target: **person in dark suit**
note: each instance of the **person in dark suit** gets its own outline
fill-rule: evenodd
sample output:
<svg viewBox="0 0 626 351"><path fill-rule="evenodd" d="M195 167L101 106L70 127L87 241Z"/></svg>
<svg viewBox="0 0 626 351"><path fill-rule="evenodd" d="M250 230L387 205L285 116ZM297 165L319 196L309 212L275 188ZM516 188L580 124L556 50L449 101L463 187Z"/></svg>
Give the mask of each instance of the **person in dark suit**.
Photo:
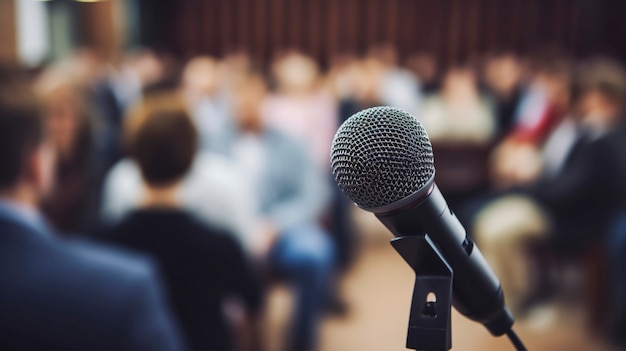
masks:
<svg viewBox="0 0 626 351"><path fill-rule="evenodd" d="M103 240L129 249L150 255L156 259L163 271L169 299L190 348L194 350L230 350L236 347L228 321L223 311L225 301L231 297L239 298L244 304L250 316L255 317L261 306L261 290L239 244L233 236L205 226L194 219L191 214L184 211L178 200L177 193L182 180L191 167L196 152L198 135L190 116L174 96L157 96L147 98L129 115L126 131L127 145L130 155L139 166L146 191L142 207L130 214L120 223L99 236Z"/></svg>
<svg viewBox="0 0 626 351"><path fill-rule="evenodd" d="M162 297L155 272L149 262L136 257L84 244L70 244L58 239L37 209L38 203L52 185L52 168L54 156L46 139L44 120L36 99L16 70L0 68L0 350L179 350L182 346L175 327Z"/></svg>
<svg viewBox="0 0 626 351"><path fill-rule="evenodd" d="M529 279L531 266L524 261L528 241L540 242L552 252L568 254L579 254L605 240L610 222L623 203L623 180L626 175L621 159L624 147L623 116L626 93L626 78L623 68L617 63L603 59L596 59L587 63L580 72L580 94L576 104L577 117L564 120L549 138L541 154L543 161L538 169L542 171L537 179L516 186L486 205L477 216L474 227L474 233L485 256L501 279L506 298L514 308L527 307L533 287ZM519 164L526 171L533 168L532 162ZM517 158L516 162L530 159L527 154Z"/></svg>

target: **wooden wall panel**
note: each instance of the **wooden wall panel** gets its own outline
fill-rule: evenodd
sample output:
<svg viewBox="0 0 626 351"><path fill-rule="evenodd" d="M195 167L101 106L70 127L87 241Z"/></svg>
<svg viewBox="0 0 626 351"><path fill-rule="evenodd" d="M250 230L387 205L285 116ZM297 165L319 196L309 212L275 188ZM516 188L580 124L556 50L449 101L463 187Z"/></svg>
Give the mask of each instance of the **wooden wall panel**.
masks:
<svg viewBox="0 0 626 351"><path fill-rule="evenodd" d="M17 34L16 11L16 7L15 0L0 0L0 62L8 62L13 63L17 62Z"/></svg>
<svg viewBox="0 0 626 351"><path fill-rule="evenodd" d="M300 48L325 62L337 52L363 53L372 44L389 42L398 46L401 56L416 51L432 51L444 62L471 57L475 54L498 50L513 50L524 53L548 47L555 47L574 54L583 54L599 48L618 45L618 51L626 54L622 38L614 35L598 41L598 36L607 33L601 28L589 31L590 26L602 27L605 14L617 0L341 0L160 0L170 4L159 8L171 9L159 15L163 18L152 22L162 24L150 29L157 41L147 42L184 56L203 54L221 55L234 48L245 48L258 58L265 60L278 50L290 48ZM151 6L149 1L144 1L144 7Z"/></svg>

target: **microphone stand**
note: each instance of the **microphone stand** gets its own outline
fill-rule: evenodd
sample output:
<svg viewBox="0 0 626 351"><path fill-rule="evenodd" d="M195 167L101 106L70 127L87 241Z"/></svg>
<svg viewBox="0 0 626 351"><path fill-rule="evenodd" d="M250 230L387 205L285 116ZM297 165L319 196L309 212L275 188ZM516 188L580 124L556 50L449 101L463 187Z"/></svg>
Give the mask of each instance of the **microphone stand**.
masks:
<svg viewBox="0 0 626 351"><path fill-rule="evenodd" d="M407 349L426 351L448 351L451 347L451 322L452 288L453 271L446 260L437 247L427 235L414 235L397 237L391 240L391 244L394 248L415 272L416 276L412 300L406 344Z"/></svg>

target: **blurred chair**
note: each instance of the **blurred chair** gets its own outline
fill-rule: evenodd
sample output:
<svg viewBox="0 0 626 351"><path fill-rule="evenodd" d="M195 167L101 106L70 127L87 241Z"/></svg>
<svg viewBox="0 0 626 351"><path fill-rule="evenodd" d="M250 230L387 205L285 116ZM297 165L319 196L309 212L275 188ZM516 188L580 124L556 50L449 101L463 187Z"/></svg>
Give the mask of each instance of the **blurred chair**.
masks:
<svg viewBox="0 0 626 351"><path fill-rule="evenodd" d="M476 191L483 191L488 187L489 183L488 162L491 149L490 145L480 145L474 144L435 142L433 145L433 152L435 156L436 178L437 184L447 196L453 196L456 194L472 193Z"/></svg>
<svg viewBox="0 0 626 351"><path fill-rule="evenodd" d="M490 181L488 163L492 146L472 143L433 142L433 148L436 172L436 180L437 184L445 195L450 206L465 225L469 224L482 199L489 188Z"/></svg>

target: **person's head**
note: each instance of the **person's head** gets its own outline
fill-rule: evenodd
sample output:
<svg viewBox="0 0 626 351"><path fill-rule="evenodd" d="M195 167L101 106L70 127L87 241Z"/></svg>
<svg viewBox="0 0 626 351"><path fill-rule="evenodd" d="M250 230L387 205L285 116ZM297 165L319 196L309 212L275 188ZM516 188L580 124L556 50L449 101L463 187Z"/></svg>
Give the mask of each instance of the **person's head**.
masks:
<svg viewBox="0 0 626 351"><path fill-rule="evenodd" d="M218 62L215 58L208 56L202 56L191 59L186 65L182 74L182 80L183 90L184 90L192 94L204 96L213 96L218 90L220 85L219 74L219 66Z"/></svg>
<svg viewBox="0 0 626 351"><path fill-rule="evenodd" d="M420 81L427 84L436 81L439 74L439 69L438 62L436 57L433 53L429 52L417 52L412 54L408 57L406 61L406 65L412 72L416 74Z"/></svg>
<svg viewBox="0 0 626 351"><path fill-rule="evenodd" d="M238 128L243 131L250 132L258 132L262 130L262 118L261 114L263 102L264 102L268 92L267 84L263 76L257 73L253 73L249 75L236 86L233 99L233 111Z"/></svg>
<svg viewBox="0 0 626 351"><path fill-rule="evenodd" d="M91 134L92 122L91 114L84 93L76 83L62 76L62 72L46 72L41 76L36 85L35 90L42 102L47 130L51 142L60 161L68 161L75 160L81 156L87 156Z"/></svg>
<svg viewBox="0 0 626 351"><path fill-rule="evenodd" d="M39 103L34 94L22 76L14 69L0 67L0 196L7 197L35 206L48 192L52 186L54 154L46 141L46 134L44 118Z"/></svg>
<svg viewBox="0 0 626 351"><path fill-rule="evenodd" d="M381 43L371 46L368 51L368 57L375 59L383 65L388 68L395 67L398 65L398 52L396 46L393 44L388 42L386 43Z"/></svg>
<svg viewBox="0 0 626 351"><path fill-rule="evenodd" d="M578 109L583 123L593 127L604 128L612 126L618 123L622 120L626 95L626 73L621 65L617 62L609 59L601 58L596 58L584 63L581 67L579 81L580 87L580 95L578 101Z"/></svg>
<svg viewBox="0 0 626 351"><path fill-rule="evenodd" d="M485 81L489 87L499 98L506 97L513 93L519 86L522 82L524 74L523 64L519 57L512 53L501 53L488 58L484 68L484 77Z"/></svg>
<svg viewBox="0 0 626 351"><path fill-rule="evenodd" d="M559 110L564 111L568 109L570 104L572 85L572 77L571 64L565 59L558 56L552 56L548 55L547 57L541 57L536 59L532 68L534 72L530 84L532 88L538 89L544 92L550 104Z"/></svg>
<svg viewBox="0 0 626 351"><path fill-rule="evenodd" d="M290 95L307 94L314 90L319 80L319 67L314 59L299 52L289 52L277 58L272 65L272 73L277 85L278 90L282 93Z"/></svg>
<svg viewBox="0 0 626 351"><path fill-rule="evenodd" d="M465 101L477 98L478 94L478 90L475 72L471 66L464 65L460 65L452 68L445 74L442 85L442 96L449 101Z"/></svg>
<svg viewBox="0 0 626 351"><path fill-rule="evenodd" d="M133 108L127 119L125 127L125 141L129 155L138 165L145 184L150 188L166 188L177 184L188 173L196 153L198 134L191 118L177 96L172 94L159 94L146 98Z"/></svg>

